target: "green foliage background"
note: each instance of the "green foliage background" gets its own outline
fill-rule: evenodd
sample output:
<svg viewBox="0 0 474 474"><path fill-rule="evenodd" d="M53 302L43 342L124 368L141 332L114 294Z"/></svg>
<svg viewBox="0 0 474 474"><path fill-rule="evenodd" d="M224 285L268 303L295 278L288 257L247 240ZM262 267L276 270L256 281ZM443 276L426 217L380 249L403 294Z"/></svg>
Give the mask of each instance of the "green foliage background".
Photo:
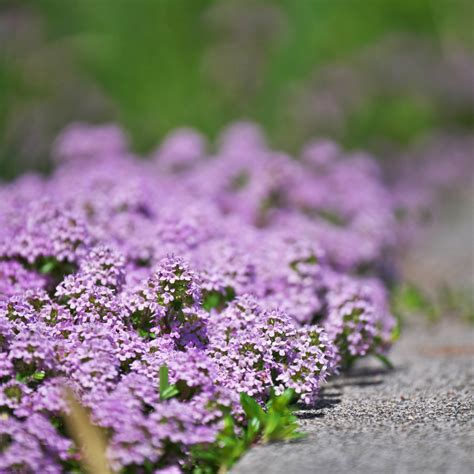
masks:
<svg viewBox="0 0 474 474"><path fill-rule="evenodd" d="M25 167L42 165L36 152L37 162L25 164L19 160L23 155L17 115L21 109L28 134L28 108L36 108L31 118L41 123L37 128L49 139L69 121L83 118L94 121L117 120L129 131L138 150L147 152L168 130L185 125L196 127L211 137L229 121L242 118L254 119L263 124L273 141L280 146L291 149L299 145L303 137L286 108L287 100L295 86L306 80L314 70L334 61L342 61L363 48L372 45L393 34L407 33L426 38L438 49L445 48L446 41L458 43L472 50L472 3L468 0L277 0L270 1L164 0L27 0L0 2L0 17L4 24L17 16L26 17L26 28L13 27L9 40L10 46L0 57L0 131L4 137L0 145L0 175L11 176ZM410 97L376 98L364 104L351 119L341 140L348 146L365 147L373 134L384 135L403 143L425 130L436 126L444 121L429 104L420 103ZM75 80L91 84L108 105L84 112L81 103L87 94L71 85L66 99L56 92ZM212 62L221 80L216 82L209 74L208 61L217 44L233 44L221 64ZM233 76L240 74L239 64L233 63L233 53L237 53L241 62L249 58L249 79L233 85ZM261 24L246 34L246 10L259 12ZM22 46L22 38L31 34L28 24L32 17L39 26L40 36ZM52 122L47 128L40 122ZM43 104L48 113L41 112Z"/></svg>

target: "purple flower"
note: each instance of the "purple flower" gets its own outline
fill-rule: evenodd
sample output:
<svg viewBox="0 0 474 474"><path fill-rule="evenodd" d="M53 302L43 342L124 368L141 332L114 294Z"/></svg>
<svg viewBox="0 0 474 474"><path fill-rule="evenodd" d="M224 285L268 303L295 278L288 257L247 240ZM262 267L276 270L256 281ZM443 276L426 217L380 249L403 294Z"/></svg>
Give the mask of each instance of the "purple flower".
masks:
<svg viewBox="0 0 474 474"><path fill-rule="evenodd" d="M235 124L221 135L215 156L207 156L203 138L195 132L182 129L169 136L157 150L152 161L138 160L127 149L124 134L114 126L71 125L56 142L54 153L58 164L53 174L43 179L29 175L0 186L0 404L4 417L0 430L6 446L0 454L0 472L12 470L12 466L43 472L64 472L75 469L81 453L63 430L59 419L68 408L63 387L69 387L109 439L108 454L112 468L141 472L143 466L152 471L173 474L188 469L193 448L215 442L228 412L243 420L238 394L245 392L264 404L270 394L292 389L303 403L313 403L326 379L354 358L387 350L394 321L389 311L387 292L378 272L396 245L395 202L373 158L363 155L346 156L334 143L313 142L297 160L269 148L259 128L251 124ZM161 389L164 366L171 391L164 396Z"/></svg>

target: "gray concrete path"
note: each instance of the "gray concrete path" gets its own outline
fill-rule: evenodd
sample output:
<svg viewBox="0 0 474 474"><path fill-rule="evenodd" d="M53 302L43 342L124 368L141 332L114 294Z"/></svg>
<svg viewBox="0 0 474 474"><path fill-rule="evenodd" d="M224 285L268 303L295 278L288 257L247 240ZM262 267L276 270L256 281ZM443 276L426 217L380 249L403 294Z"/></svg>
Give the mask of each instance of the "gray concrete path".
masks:
<svg viewBox="0 0 474 474"><path fill-rule="evenodd" d="M298 413L306 439L296 442L275 444L256 448L246 455L232 472L236 474L377 473L435 473L470 474L474 472L474 421L473 417L474 329L459 322L446 320L433 326L420 325L408 327L390 356L397 369L387 373L377 361L366 361L351 372L332 380L323 391L320 401L314 409L302 410Z"/></svg>

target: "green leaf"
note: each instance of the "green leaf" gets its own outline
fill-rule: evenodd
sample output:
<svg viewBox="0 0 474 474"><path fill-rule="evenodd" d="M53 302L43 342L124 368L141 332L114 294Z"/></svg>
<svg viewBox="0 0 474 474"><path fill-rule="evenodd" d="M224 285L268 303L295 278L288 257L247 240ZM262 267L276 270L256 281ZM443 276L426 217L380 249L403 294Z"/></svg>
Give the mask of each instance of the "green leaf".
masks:
<svg viewBox="0 0 474 474"><path fill-rule="evenodd" d="M235 425L233 417L230 415L226 415L224 418L224 426L223 433L228 435L232 435L233 437L235 430Z"/></svg>
<svg viewBox="0 0 474 474"><path fill-rule="evenodd" d="M214 308L218 307L221 303L222 297L218 292L209 292L204 298L202 305L205 310L209 311Z"/></svg>
<svg viewBox="0 0 474 474"><path fill-rule="evenodd" d="M159 383L160 393L165 391L169 386L169 371L168 366L164 365L160 367L159 372Z"/></svg>
<svg viewBox="0 0 474 474"><path fill-rule="evenodd" d="M179 390L177 389L175 385L168 386L165 390L160 393L160 397L162 400L166 400L174 397L178 395L179 394Z"/></svg>
<svg viewBox="0 0 474 474"><path fill-rule="evenodd" d="M254 417L249 422L247 426L247 428L245 432L245 440L247 445L253 444L254 442L257 438L261 431L262 424L258 418Z"/></svg>
<svg viewBox="0 0 474 474"><path fill-rule="evenodd" d="M273 409L279 411L286 409L291 403L295 397L295 393L293 389L287 388L282 394L277 396L272 393L269 402L267 402L267 409Z"/></svg>
<svg viewBox="0 0 474 474"><path fill-rule="evenodd" d="M50 273L55 267L56 266L56 262L52 260L49 260L42 265L40 269L40 272L44 274Z"/></svg>
<svg viewBox="0 0 474 474"><path fill-rule="evenodd" d="M278 429L279 425L282 421L280 416L276 413L275 414L274 412L269 414L267 418L267 422L264 431L264 439L269 440L271 437L272 433L273 433Z"/></svg>
<svg viewBox="0 0 474 474"><path fill-rule="evenodd" d="M393 329L391 334L391 338L392 342L393 342L397 341L400 337L401 335L402 325L402 321L400 315L396 315L396 323Z"/></svg>
<svg viewBox="0 0 474 474"><path fill-rule="evenodd" d="M385 367L391 370L392 370L395 368L393 364L389 359L388 357L382 354L374 354L375 357L382 362Z"/></svg>
<svg viewBox="0 0 474 474"><path fill-rule="evenodd" d="M161 400L167 400L179 394L179 391L175 385L169 385L169 371L167 365L162 365L159 370L159 386L160 396Z"/></svg>
<svg viewBox="0 0 474 474"><path fill-rule="evenodd" d="M294 391L290 389L278 396L272 392L264 409L253 397L241 392L240 398L241 404L246 416L244 423L239 419L235 419L229 412L224 417L224 427L213 444L200 446L192 449L192 455L195 473L203 473L227 472L250 447L260 440L265 443L273 441L297 439L304 436L298 430L298 424L297 419L292 413L291 403L295 397Z"/></svg>
<svg viewBox="0 0 474 474"><path fill-rule="evenodd" d="M224 293L213 290L213 291L206 292L203 296L203 302L202 304L203 308L209 311L212 309L216 309L220 310L224 308L226 304L234 299L236 295L235 290L230 286L226 288Z"/></svg>
<svg viewBox="0 0 474 474"><path fill-rule="evenodd" d="M240 395L240 399L242 407L248 419L256 418L261 421L263 421L265 417L265 414L262 408L254 398L243 392Z"/></svg>
<svg viewBox="0 0 474 474"><path fill-rule="evenodd" d="M32 374L32 378L35 380L40 381L44 379L45 377L45 372L43 371L39 371L41 372L36 372Z"/></svg>

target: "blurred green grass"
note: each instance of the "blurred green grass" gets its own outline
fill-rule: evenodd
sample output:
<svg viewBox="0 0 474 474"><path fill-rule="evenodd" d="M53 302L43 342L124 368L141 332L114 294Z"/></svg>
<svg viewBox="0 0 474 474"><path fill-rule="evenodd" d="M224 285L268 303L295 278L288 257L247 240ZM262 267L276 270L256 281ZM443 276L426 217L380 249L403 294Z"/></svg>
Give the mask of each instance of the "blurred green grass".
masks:
<svg viewBox="0 0 474 474"><path fill-rule="evenodd" d="M294 90L318 68L335 61L343 61L353 54L394 34L410 34L429 39L435 48L442 50L448 42L458 43L472 50L471 22L472 6L469 0L279 0L268 1L160 0L27 0L22 2L7 1L0 4L0 17L14 13L38 24L39 36L22 46L22 32L13 31L20 49L19 55L10 36L10 48L0 59L0 129L5 137L0 146L0 175L9 176L21 170L24 165L13 158L21 156L21 125L31 116L41 123L51 121L51 125L37 127L48 139L70 120L85 118L92 121L117 120L130 132L135 149L146 152L169 130L184 125L196 127L212 138L228 121L244 118L255 120L263 124L274 143L293 150L306 138L287 109L288 99ZM367 147L375 134L403 143L443 122L432 106L408 95L394 98L377 97L367 102L351 116L340 139L349 147ZM84 112L81 103L89 93L73 86L64 91L64 85L76 81L92 85L103 103ZM15 134L10 131L18 112L38 105L51 104L47 113L24 114L25 118L16 122Z"/></svg>

